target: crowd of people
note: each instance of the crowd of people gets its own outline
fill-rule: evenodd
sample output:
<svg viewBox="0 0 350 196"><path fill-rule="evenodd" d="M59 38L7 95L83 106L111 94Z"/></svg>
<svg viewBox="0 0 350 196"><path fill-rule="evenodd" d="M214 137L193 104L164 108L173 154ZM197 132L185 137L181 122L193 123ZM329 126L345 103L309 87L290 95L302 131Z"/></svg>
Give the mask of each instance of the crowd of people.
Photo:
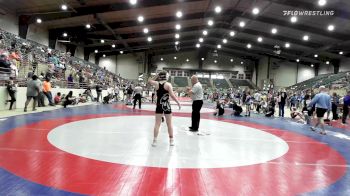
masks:
<svg viewBox="0 0 350 196"><path fill-rule="evenodd" d="M285 117L285 109L287 108L290 114L290 118L295 119L299 122L311 125L312 123L311 119L315 116L317 123L310 129L315 130L315 127L321 126L321 134L325 134L324 126L324 122L335 121L341 118L342 120L342 124L346 124L346 121L349 114L350 98L350 90L345 96L339 96L336 92L331 93L325 86L321 86L317 89L309 89L299 92L291 91L287 92L286 90L276 91L271 90L267 92L265 91L254 91L246 90L242 92L240 91L235 91L232 89L228 89L226 93L216 91L211 93L205 93L208 100L216 104L217 112L214 114L220 116L225 112L224 108L229 108L233 109L232 115L239 116L245 111L245 116L249 117L252 112L259 114L263 114L267 117L272 117L277 116L283 118Z"/></svg>

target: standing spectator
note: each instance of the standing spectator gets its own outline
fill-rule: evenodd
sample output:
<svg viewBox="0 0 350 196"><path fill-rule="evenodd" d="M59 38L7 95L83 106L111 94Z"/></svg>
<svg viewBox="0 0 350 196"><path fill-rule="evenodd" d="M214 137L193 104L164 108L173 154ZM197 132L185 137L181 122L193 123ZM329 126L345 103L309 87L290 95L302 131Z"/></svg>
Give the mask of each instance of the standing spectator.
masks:
<svg viewBox="0 0 350 196"><path fill-rule="evenodd" d="M140 85L139 83L135 88L134 93L134 98L133 109L135 109L137 100L139 104L139 109L141 109L141 104L142 100L141 102L142 96L142 90L143 90L141 86Z"/></svg>
<svg viewBox="0 0 350 196"><path fill-rule="evenodd" d="M284 117L284 111L286 102L287 96L286 92L282 91L284 92L280 92L278 96L279 111L279 115L280 117Z"/></svg>
<svg viewBox="0 0 350 196"><path fill-rule="evenodd" d="M101 97L102 100L102 86L98 83L96 86L97 100L97 102L99 102Z"/></svg>
<svg viewBox="0 0 350 196"><path fill-rule="evenodd" d="M6 103L10 102L10 106L9 110L13 110L12 109L14 102L16 102L15 94L16 92L16 86L13 81L12 78L9 82L8 80L7 89L8 93L11 99L12 100L6 100Z"/></svg>
<svg viewBox="0 0 350 196"><path fill-rule="evenodd" d="M42 89L41 83L36 75L33 75L31 80L27 83L27 94L26 92L27 99L25 103L24 113L25 112L27 112L27 107L31 100L32 98L33 100L33 111L36 111L35 107L36 107L37 98Z"/></svg>
<svg viewBox="0 0 350 196"><path fill-rule="evenodd" d="M127 89L126 91L127 95L127 99L126 97L127 101L126 101L128 105L130 103L131 106L131 98L133 93L133 89L131 84Z"/></svg>
<svg viewBox="0 0 350 196"><path fill-rule="evenodd" d="M334 92L332 98L332 120L338 120L339 118L337 110L339 103L339 98L337 94L337 93Z"/></svg>
<svg viewBox="0 0 350 196"><path fill-rule="evenodd" d="M316 95L314 97L309 105L309 108L315 104L317 117L317 122L315 126L313 128L312 126L310 127L312 131L316 131L316 129L320 124L322 131L321 130L320 134L326 135L326 132L324 126L324 116L327 111L331 109L331 98L327 93L326 89L324 86L320 86L319 89L320 92Z"/></svg>
<svg viewBox="0 0 350 196"><path fill-rule="evenodd" d="M290 97L290 110L292 110L292 108L297 107L297 105L298 99L296 94L292 94L294 95Z"/></svg>
<svg viewBox="0 0 350 196"><path fill-rule="evenodd" d="M344 125L346 124L346 120L349 114L350 98L350 89L347 93L347 94L344 98L343 111L342 124Z"/></svg>
<svg viewBox="0 0 350 196"><path fill-rule="evenodd" d="M67 79L68 84L68 88L72 88L74 86L73 82L74 82L73 76L74 75L70 74Z"/></svg>
<svg viewBox="0 0 350 196"><path fill-rule="evenodd" d="M46 78L43 84L43 92L44 94L47 98L49 102L49 103L50 106L54 106L54 102L53 104L51 89L52 89L51 85L50 80L49 78Z"/></svg>
<svg viewBox="0 0 350 196"><path fill-rule="evenodd" d="M246 115L244 116L250 117L251 103L252 105L253 100L252 96L251 96L249 91L248 91L245 97L247 98L244 100L244 102L246 106Z"/></svg>

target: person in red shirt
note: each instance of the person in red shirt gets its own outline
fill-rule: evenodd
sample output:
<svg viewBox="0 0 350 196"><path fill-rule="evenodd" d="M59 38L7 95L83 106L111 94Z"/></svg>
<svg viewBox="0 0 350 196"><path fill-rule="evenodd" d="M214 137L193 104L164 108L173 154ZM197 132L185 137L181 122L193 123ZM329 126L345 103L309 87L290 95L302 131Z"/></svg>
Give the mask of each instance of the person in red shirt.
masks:
<svg viewBox="0 0 350 196"><path fill-rule="evenodd" d="M61 94L59 91L54 98L54 103L56 104L60 104L61 102Z"/></svg>

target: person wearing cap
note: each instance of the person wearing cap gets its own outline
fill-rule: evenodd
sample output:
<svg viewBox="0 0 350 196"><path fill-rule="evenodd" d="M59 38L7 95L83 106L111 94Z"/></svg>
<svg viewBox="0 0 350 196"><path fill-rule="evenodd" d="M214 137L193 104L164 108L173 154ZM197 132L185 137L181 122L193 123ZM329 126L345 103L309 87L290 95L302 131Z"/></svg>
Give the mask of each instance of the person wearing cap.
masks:
<svg viewBox="0 0 350 196"><path fill-rule="evenodd" d="M171 106L169 100L170 97L176 102L180 111L181 107L181 106L174 93L173 90L171 83L167 82L168 78L167 72L163 71L162 71L152 78L150 78L147 82L155 87L156 95L157 95L156 108L156 112L155 117L156 115L154 130L154 136L152 146L155 147L157 146L157 139L163 115L164 115L166 119L166 123L168 128L168 132L169 136L170 146L174 146L173 132L172 117L172 113Z"/></svg>
<svg viewBox="0 0 350 196"><path fill-rule="evenodd" d="M315 105L317 117L317 122L315 126L313 128L312 126L310 127L312 131L316 131L316 128L320 125L322 130L321 130L320 134L326 135L326 132L324 126L324 119L323 119L326 112L331 110L331 98L329 94L328 96L327 89L326 90L325 86L320 86L319 89L319 93L315 95L308 106L310 108L314 106Z"/></svg>
<svg viewBox="0 0 350 196"><path fill-rule="evenodd" d="M201 84L199 81L197 76L195 75L194 74L191 78L192 88L188 87L187 90L187 92L191 97L193 101L192 106L192 113L191 117L192 123L190 128L189 126L189 131L196 132L198 132L200 121L200 111L202 107L203 103L203 89Z"/></svg>

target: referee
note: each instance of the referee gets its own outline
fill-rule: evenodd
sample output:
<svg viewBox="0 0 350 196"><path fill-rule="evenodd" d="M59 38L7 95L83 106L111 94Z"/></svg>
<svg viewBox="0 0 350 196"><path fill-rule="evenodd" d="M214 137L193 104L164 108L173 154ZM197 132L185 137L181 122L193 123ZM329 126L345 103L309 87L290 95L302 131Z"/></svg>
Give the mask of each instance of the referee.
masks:
<svg viewBox="0 0 350 196"><path fill-rule="evenodd" d="M189 126L189 131L195 132L199 132L198 131L200 120L200 111L202 107L203 103L203 89L201 84L198 80L198 77L195 75L194 74L191 78L192 88L188 87L187 89L187 93L191 96L193 102L192 105L192 117L191 115L192 124L190 128Z"/></svg>

